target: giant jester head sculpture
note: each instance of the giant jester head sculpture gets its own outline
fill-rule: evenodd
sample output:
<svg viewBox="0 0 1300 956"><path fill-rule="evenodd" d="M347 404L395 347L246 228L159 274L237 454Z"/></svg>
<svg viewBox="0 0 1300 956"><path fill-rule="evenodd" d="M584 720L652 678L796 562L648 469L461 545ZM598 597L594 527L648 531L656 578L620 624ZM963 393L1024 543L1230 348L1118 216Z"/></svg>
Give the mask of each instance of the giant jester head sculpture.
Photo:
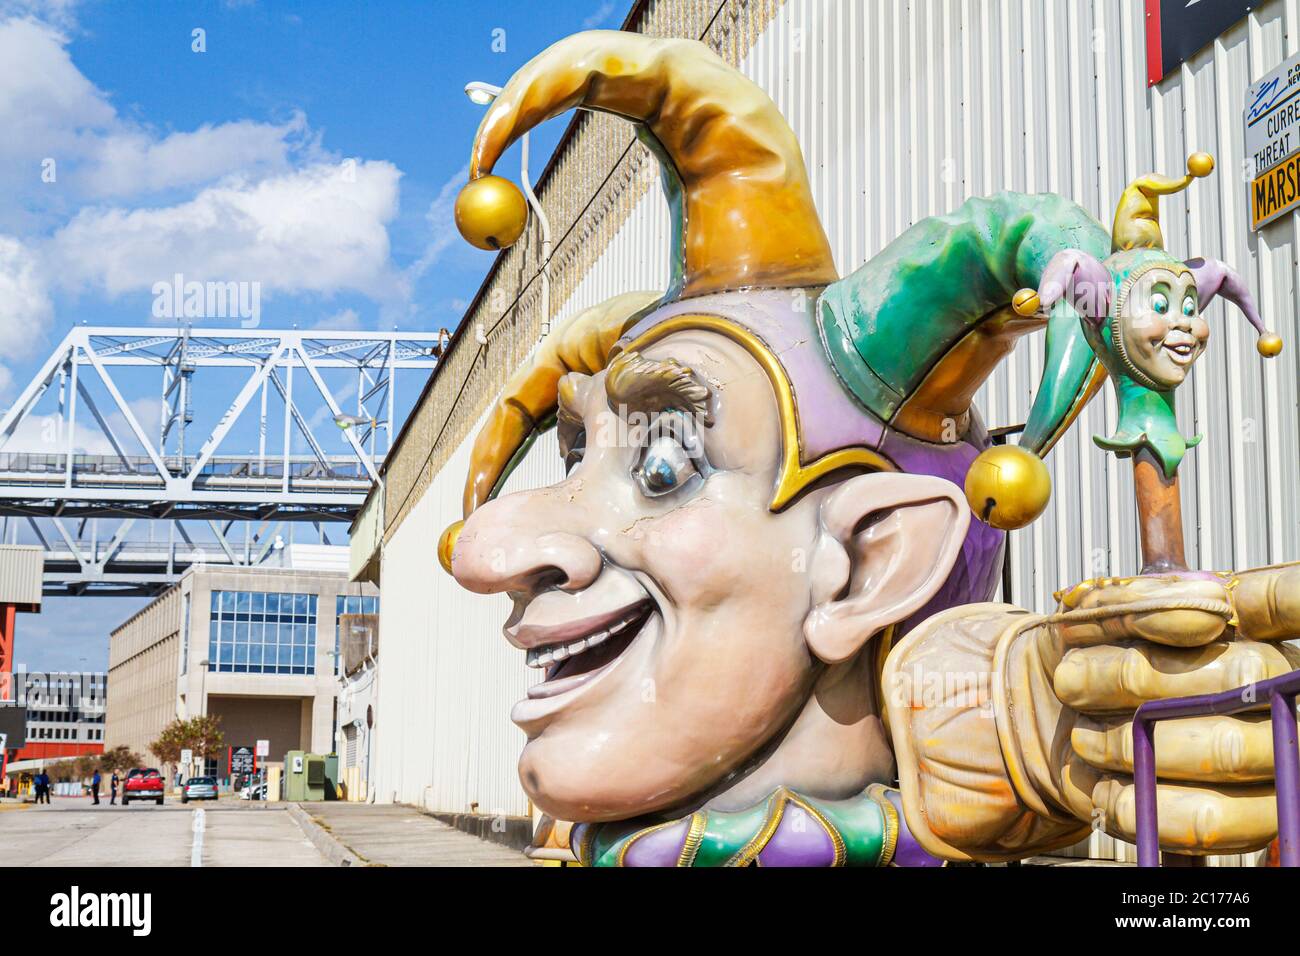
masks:
<svg viewBox="0 0 1300 956"><path fill-rule="evenodd" d="M1057 197L1007 194L968 202L952 215L921 221L853 275L840 280L814 206L798 142L767 95L698 42L591 31L559 42L521 69L498 96L479 128L457 221L466 236L488 247L521 233L509 185L489 174L501 153L530 127L569 108L606 111L627 118L660 160L673 223L671 283L666 293L627 293L582 313L542 342L533 360L510 381L474 443L463 514L438 545L441 559L465 588L510 595L515 605L504 634L541 678L511 715L528 737L520 762L522 784L539 807L563 819L589 821L744 808L785 787L821 799L847 798L892 775L893 756L881 718L876 672L890 641L938 610L990 598L998 582L1004 534L984 521L972 521L960 487L981 452L995 453L974 492L981 517L1004 525L1028 521L1046 504L1048 483L1040 461L1103 379L1072 306L1063 302L1050 319L1019 316L1010 306L1017 289L1037 283L1056 252L1074 247L1102 256L1108 237L1081 209ZM1047 365L1020 446L995 450L970 400L1020 335L1047 326ZM554 422L569 475L551 487L494 497L532 437Z"/></svg>

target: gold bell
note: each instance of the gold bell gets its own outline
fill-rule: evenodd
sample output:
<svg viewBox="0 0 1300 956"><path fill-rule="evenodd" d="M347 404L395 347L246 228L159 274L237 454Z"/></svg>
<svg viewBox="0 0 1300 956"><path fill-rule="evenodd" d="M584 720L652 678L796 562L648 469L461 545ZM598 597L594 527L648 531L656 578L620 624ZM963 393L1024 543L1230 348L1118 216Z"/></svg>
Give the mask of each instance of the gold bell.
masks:
<svg viewBox="0 0 1300 956"><path fill-rule="evenodd" d="M975 515L988 524L1001 530L1014 530L1029 524L1045 510L1051 495L1051 480L1046 466L1038 456L1018 446L1005 445L988 448L978 456L969 468L965 482L966 498Z"/></svg>
<svg viewBox="0 0 1300 956"><path fill-rule="evenodd" d="M1022 288L1015 293L1012 300L1012 306L1017 315L1024 317L1034 317L1041 308L1041 301L1037 291L1030 288Z"/></svg>
<svg viewBox="0 0 1300 956"><path fill-rule="evenodd" d="M1283 341L1281 337L1275 333L1269 333L1259 337L1256 344L1257 350L1264 357L1271 358L1277 356L1282 351L1283 345Z"/></svg>
<svg viewBox="0 0 1300 956"><path fill-rule="evenodd" d="M437 547L437 554L440 564L448 574L452 574L452 558L457 541L465 522L461 520L457 520L447 527L440 536Z"/></svg>
<svg viewBox="0 0 1300 956"><path fill-rule="evenodd" d="M472 180L462 189L457 198L454 211L457 228L467 241L480 249L499 250L513 245L521 235L527 223L528 207L522 192L510 181L493 174Z"/></svg>

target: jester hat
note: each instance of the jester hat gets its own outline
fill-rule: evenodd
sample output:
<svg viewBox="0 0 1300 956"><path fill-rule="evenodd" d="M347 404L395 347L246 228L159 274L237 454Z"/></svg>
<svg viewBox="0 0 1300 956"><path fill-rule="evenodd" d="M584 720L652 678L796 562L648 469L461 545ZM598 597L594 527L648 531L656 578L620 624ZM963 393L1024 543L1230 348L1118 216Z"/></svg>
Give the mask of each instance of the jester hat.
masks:
<svg viewBox="0 0 1300 956"><path fill-rule="evenodd" d="M715 331L746 349L771 381L782 421L783 462L769 507L779 512L818 479L847 470L893 470L942 476L961 485L981 451L1016 452L1047 474L1040 461L1105 379L1071 305L1063 301L1049 318L1019 315L1010 304L1022 286L1036 286L1057 251L1076 248L1103 256L1109 237L1081 208L1057 196L1008 194L969 201L952 214L919 221L851 276L840 279L816 210L798 142L773 102L762 90L699 42L593 30L563 39L526 64L504 87L481 122L471 155L470 181L457 204L457 224L470 241L482 240L499 208L525 208L510 199L484 215L480 195L500 195L503 182L490 172L508 146L537 124L572 107L613 113L630 120L661 164L662 183L672 215L672 273L667 293L627 293L578 314L541 342L532 359L508 383L474 442L463 502L465 516L496 494L534 436L554 420L560 379L571 370L594 375L616 358L687 329ZM970 400L1021 335L1046 326L1046 367L1018 448L989 449L990 439ZM947 606L988 599L997 585L1004 535L984 522L973 522L960 560L945 588L919 617ZM459 522L443 533L438 555L449 571ZM523 225L507 225L497 233L518 236Z"/></svg>

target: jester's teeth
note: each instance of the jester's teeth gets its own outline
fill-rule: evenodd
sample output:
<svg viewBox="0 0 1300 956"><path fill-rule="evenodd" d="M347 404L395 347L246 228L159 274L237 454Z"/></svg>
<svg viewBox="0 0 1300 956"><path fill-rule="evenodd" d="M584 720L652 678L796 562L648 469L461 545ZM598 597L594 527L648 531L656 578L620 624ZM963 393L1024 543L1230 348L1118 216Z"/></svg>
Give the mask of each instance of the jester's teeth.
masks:
<svg viewBox="0 0 1300 956"><path fill-rule="evenodd" d="M639 608L606 630L599 631L580 639L564 644L558 644L527 649L526 658L527 666L535 668L546 668L551 665L582 653L603 643L612 635L617 634L644 615L644 610Z"/></svg>

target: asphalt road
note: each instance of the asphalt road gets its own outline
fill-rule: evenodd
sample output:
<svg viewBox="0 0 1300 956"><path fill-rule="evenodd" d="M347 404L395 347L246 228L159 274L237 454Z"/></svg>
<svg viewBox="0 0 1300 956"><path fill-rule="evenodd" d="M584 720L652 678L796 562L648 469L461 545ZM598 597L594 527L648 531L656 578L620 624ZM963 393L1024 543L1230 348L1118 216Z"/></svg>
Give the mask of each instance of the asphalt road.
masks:
<svg viewBox="0 0 1300 956"><path fill-rule="evenodd" d="M328 864L281 805L224 800L183 805L169 797L161 808L151 803L124 807L108 805L106 797L95 807L88 798L55 798L50 806L5 807L0 810L0 866L324 866Z"/></svg>

